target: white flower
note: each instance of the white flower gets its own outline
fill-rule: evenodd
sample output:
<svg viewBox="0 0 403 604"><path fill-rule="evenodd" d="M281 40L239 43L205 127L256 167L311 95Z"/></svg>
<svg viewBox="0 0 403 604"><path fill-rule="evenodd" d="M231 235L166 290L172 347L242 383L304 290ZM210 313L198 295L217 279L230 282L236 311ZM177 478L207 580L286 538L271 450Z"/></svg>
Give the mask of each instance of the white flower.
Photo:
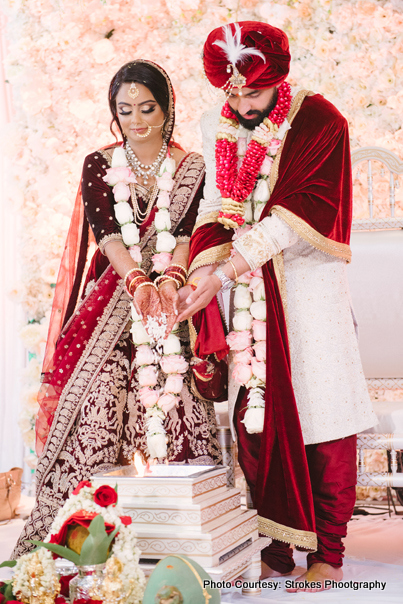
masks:
<svg viewBox="0 0 403 604"><path fill-rule="evenodd" d="M166 458L167 454L166 438L164 434L153 434L151 435L147 435L147 445L150 457L153 458Z"/></svg>
<svg viewBox="0 0 403 604"><path fill-rule="evenodd" d="M253 194L253 198L255 202L264 202L264 203L268 201L270 197L270 192L267 180L263 179L260 179Z"/></svg>
<svg viewBox="0 0 403 604"><path fill-rule="evenodd" d="M234 330L239 331L250 330L252 326L252 322L253 318L249 311L243 310L244 311L239 311L235 313L233 320L233 326Z"/></svg>
<svg viewBox="0 0 403 604"><path fill-rule="evenodd" d="M286 118L279 128L278 132L276 134L276 138L279 138L277 139L282 140L284 138L285 134L291 127Z"/></svg>
<svg viewBox="0 0 403 604"><path fill-rule="evenodd" d="M255 222L259 222L262 212L265 206L265 203L257 203L255 207L254 214L254 220Z"/></svg>
<svg viewBox="0 0 403 604"><path fill-rule="evenodd" d="M260 300L265 300L265 291L264 282L262 278L260 281L253 290L252 294L253 296L254 301L256 302Z"/></svg>
<svg viewBox="0 0 403 604"><path fill-rule="evenodd" d="M248 201L244 203L244 208L245 212L244 217L246 223L251 224L253 221L253 216L252 203L249 201Z"/></svg>
<svg viewBox="0 0 403 604"><path fill-rule="evenodd" d="M131 303L131 316L133 321L141 321L141 317L137 312L135 307L133 303Z"/></svg>
<svg viewBox="0 0 403 604"><path fill-rule="evenodd" d="M163 231L159 233L158 232L156 246L157 252L170 252L174 249L176 245L176 241L174 236L167 231Z"/></svg>
<svg viewBox="0 0 403 604"><path fill-rule="evenodd" d="M130 246L138 244L140 240L139 230L133 222L128 224L124 224L121 228L121 232L124 243L128 246Z"/></svg>
<svg viewBox="0 0 403 604"><path fill-rule="evenodd" d="M123 147L116 147L114 150L112 157L111 167L113 168L120 167L126 167L127 165L127 161L125 151Z"/></svg>
<svg viewBox="0 0 403 604"><path fill-rule="evenodd" d="M114 205L114 209L116 218L119 224L122 225L133 222L133 212L131 207L128 202L122 201Z"/></svg>
<svg viewBox="0 0 403 604"><path fill-rule="evenodd" d="M266 302L262 300L254 302L253 302L250 307L250 313L252 314L253 318L261 321L265 321L266 319Z"/></svg>
<svg viewBox="0 0 403 604"><path fill-rule="evenodd" d="M248 407L245 414L244 418L241 423L244 423L246 429L249 434L257 433L261 433L263 431L264 423L264 417L265 411L264 407Z"/></svg>
<svg viewBox="0 0 403 604"><path fill-rule="evenodd" d="M181 343L178 337L172 333L163 341L163 347L164 355L177 354L181 352Z"/></svg>
<svg viewBox="0 0 403 604"><path fill-rule="evenodd" d="M150 337L142 323L137 321L132 324L130 331L132 335L133 341L135 345L148 344L150 341Z"/></svg>
<svg viewBox="0 0 403 604"><path fill-rule="evenodd" d="M157 231L169 231L171 227L171 222L169 213L167 209L163 208L156 213L154 223L155 227Z"/></svg>
<svg viewBox="0 0 403 604"><path fill-rule="evenodd" d="M163 162L160 169L159 175L161 176L164 172L168 172L172 177L175 173L176 169L176 163L174 159L170 157L167 157Z"/></svg>
<svg viewBox="0 0 403 604"><path fill-rule="evenodd" d="M248 309L252 302L252 298L248 288L243 285L238 285L235 290L234 301L234 307L238 309Z"/></svg>

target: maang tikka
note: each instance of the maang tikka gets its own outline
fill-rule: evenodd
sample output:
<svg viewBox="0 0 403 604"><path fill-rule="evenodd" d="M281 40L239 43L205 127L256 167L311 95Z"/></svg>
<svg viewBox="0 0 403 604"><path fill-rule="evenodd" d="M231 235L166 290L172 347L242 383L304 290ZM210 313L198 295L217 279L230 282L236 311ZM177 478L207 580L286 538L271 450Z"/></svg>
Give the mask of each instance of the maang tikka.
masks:
<svg viewBox="0 0 403 604"><path fill-rule="evenodd" d="M139 90L137 87L135 82L131 82L131 84L128 91L128 95L133 99L137 98L137 97L139 94Z"/></svg>

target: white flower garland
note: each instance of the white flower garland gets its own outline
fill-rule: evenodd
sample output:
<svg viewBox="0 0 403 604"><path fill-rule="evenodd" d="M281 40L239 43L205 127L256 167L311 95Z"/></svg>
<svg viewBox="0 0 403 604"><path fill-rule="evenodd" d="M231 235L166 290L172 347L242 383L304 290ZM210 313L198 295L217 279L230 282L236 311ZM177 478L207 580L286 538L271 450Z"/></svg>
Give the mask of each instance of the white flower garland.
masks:
<svg viewBox="0 0 403 604"><path fill-rule="evenodd" d="M29 553L22 556L17 560L17 564L14 568L14 574L12 582L13 594L21 600L29 601L31 594L31 586L30 581L31 577L29 568L34 554ZM43 569L43 574L41 578L41 584L37 588L38 595L45 596L50 593L54 593L55 585L58 581L58 577L55 562L52 553L43 547L36 552Z"/></svg>
<svg viewBox="0 0 403 604"><path fill-rule="evenodd" d="M231 350L235 351L234 360L235 365L232 376L235 381L249 389L247 408L243 421L248 433L262 433L264 425L266 374L266 306L264 285L261 268L254 271L250 271L241 276L235 289L234 301L235 311L233 322L234 331L229 333L227 337L227 342ZM274 160L285 134L290 127L289 121L285 120L274 134L268 132L267 128L262 128L262 124L256 127L253 132L253 136L258 136L268 142L267 154L262 164L254 190L249 199L244 203L245 211L245 224L235 230L233 240L243 235L254 223L258 222L265 205L271 196L268 181ZM239 163L241 163L247 147L245 138L239 137L237 142Z"/></svg>

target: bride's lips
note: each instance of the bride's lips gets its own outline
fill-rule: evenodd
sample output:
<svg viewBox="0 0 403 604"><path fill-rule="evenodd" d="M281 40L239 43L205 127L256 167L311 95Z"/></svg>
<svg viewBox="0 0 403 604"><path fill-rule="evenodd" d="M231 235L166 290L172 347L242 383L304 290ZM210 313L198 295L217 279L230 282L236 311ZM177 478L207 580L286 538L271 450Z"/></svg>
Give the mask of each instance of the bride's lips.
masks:
<svg viewBox="0 0 403 604"><path fill-rule="evenodd" d="M140 128L138 129L131 129L132 132L137 133L141 133L147 130L147 128Z"/></svg>

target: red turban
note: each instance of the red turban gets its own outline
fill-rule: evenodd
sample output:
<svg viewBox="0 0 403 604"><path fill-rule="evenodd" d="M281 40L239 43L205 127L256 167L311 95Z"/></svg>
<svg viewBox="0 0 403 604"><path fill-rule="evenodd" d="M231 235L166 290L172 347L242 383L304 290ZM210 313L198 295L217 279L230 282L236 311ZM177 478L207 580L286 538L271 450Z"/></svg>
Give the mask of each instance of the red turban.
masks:
<svg viewBox="0 0 403 604"><path fill-rule="evenodd" d="M288 39L285 33L281 30L268 24L255 21L243 21L236 24L234 23L214 30L210 33L205 43L203 56L205 73L211 84L218 88L224 87L232 72L227 71L228 64L234 62L229 59L225 50L214 42L225 42L226 38L225 27L230 28L235 39L238 24L240 28L240 42L244 47L257 49L261 53L247 56L238 60L236 66L242 75L246 77L246 86L255 89L264 89L279 85L284 81L289 71L290 57ZM264 55L265 61L260 55ZM242 55L242 45L240 49Z"/></svg>

